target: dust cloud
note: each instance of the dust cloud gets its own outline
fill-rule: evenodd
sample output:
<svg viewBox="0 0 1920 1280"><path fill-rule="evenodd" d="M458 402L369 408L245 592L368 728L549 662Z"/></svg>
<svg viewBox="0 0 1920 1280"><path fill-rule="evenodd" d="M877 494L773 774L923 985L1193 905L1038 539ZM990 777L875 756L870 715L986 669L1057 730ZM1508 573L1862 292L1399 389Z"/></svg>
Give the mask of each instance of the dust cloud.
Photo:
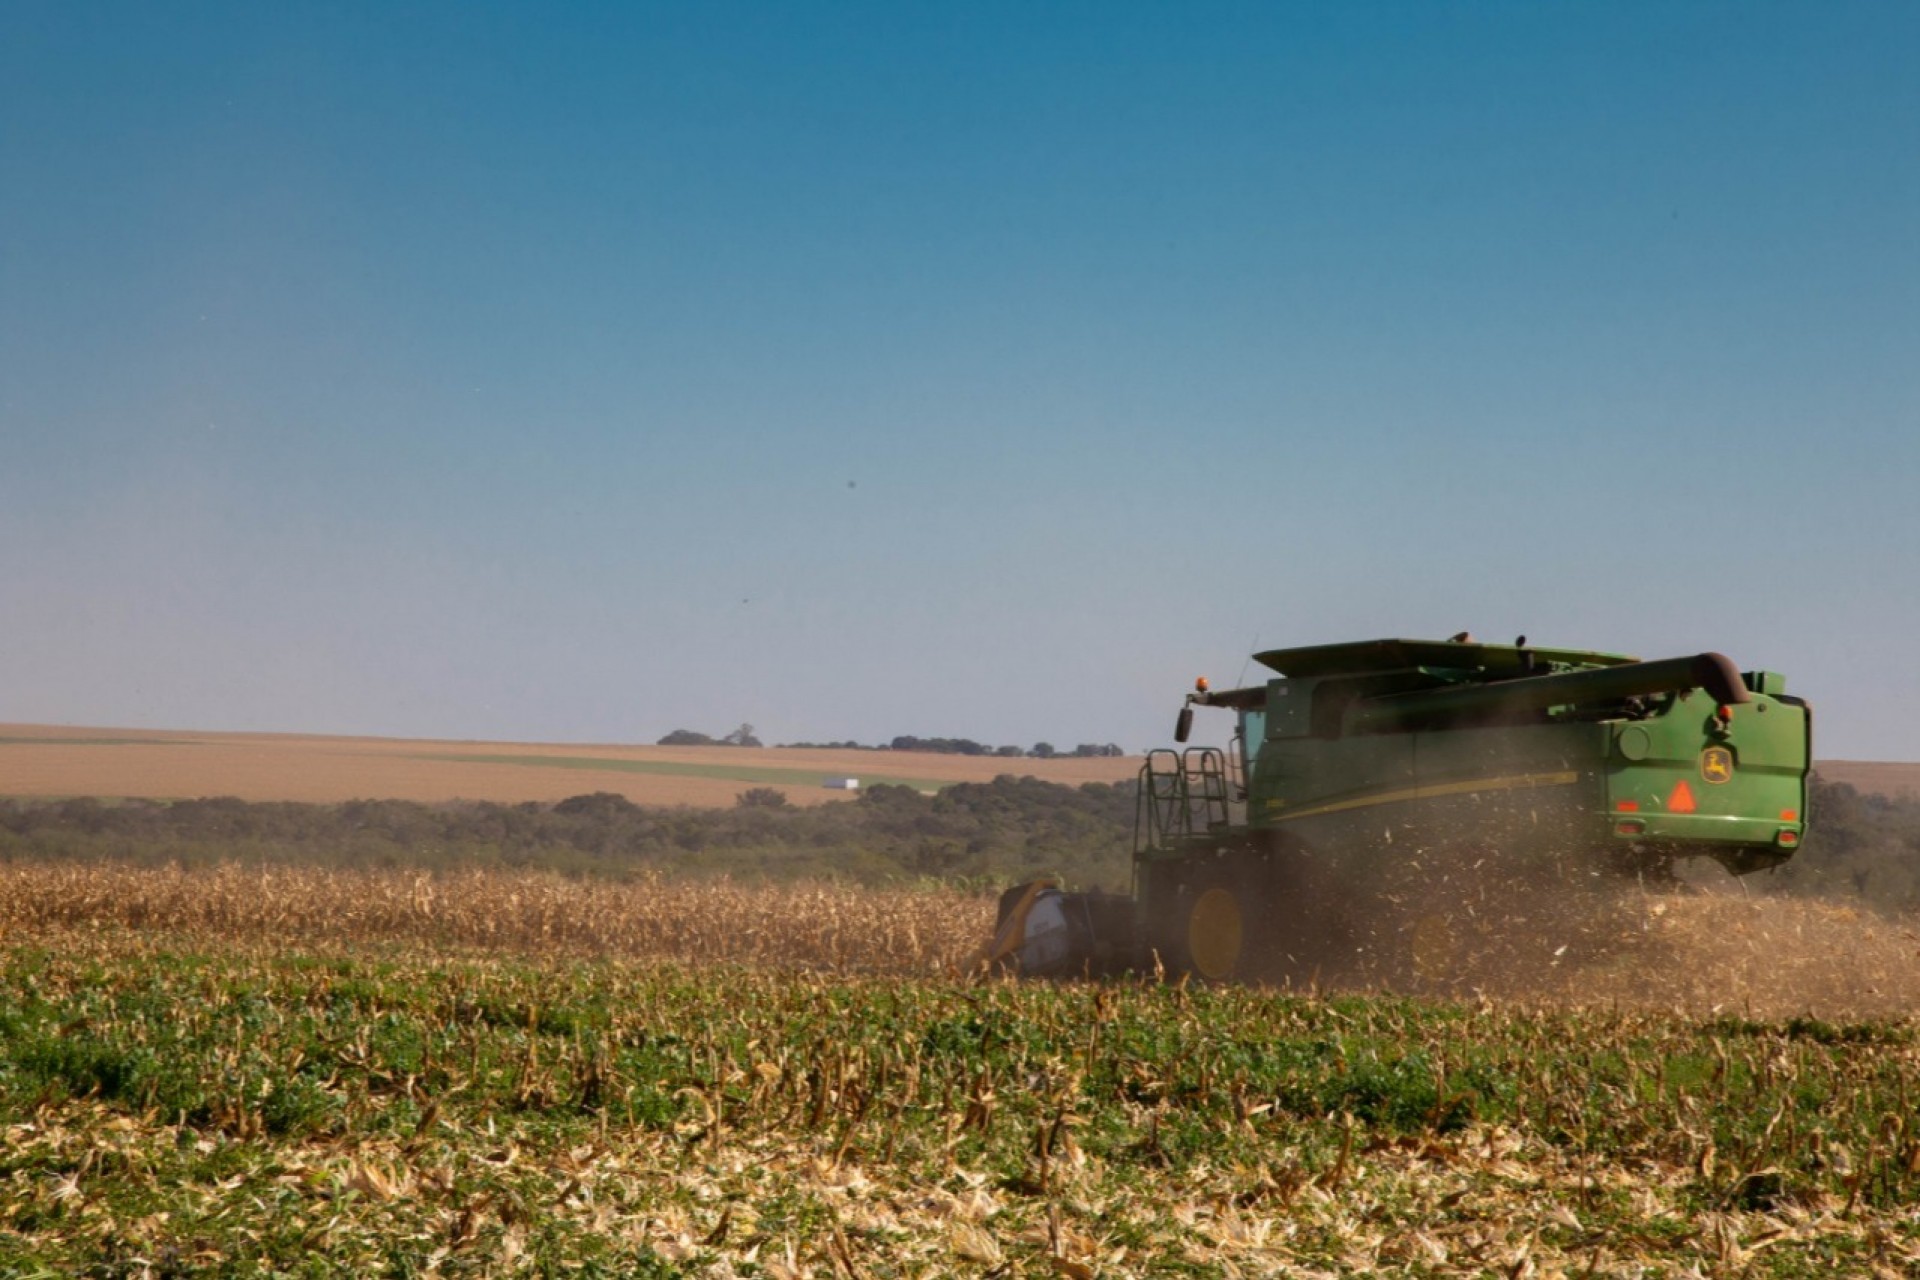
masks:
<svg viewBox="0 0 1920 1280"><path fill-rule="evenodd" d="M1406 902L1363 936L1361 951L1376 958L1395 950L1408 958L1399 967L1379 958L1359 973L1364 985L1428 995L1473 996L1559 1004L1671 1010L1692 1014L1776 1019L1803 1016L1827 1020L1903 1016L1920 1012L1920 922L1890 917L1845 900L1766 895L1714 869L1710 877L1655 886L1616 883L1570 891L1562 883L1443 886Z"/></svg>
<svg viewBox="0 0 1920 1280"><path fill-rule="evenodd" d="M1912 922L1891 920L1859 906L1817 899L1743 896L1736 891L1677 894L1639 904L1641 933L1636 945L1581 973L1576 993L1583 1001L1674 1007L1693 1012L1722 1012L1762 1018L1806 1016L1828 1019L1908 1015L1920 1010L1920 935Z"/></svg>

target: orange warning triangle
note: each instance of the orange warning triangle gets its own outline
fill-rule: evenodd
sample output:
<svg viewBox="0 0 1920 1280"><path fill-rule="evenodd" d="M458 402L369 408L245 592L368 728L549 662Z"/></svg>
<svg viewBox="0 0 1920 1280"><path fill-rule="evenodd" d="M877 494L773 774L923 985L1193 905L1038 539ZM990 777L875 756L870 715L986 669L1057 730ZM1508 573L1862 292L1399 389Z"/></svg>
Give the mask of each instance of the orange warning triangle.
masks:
<svg viewBox="0 0 1920 1280"><path fill-rule="evenodd" d="M1676 784L1669 796L1667 806L1669 811L1675 813L1695 813L1697 806L1694 795L1686 779L1681 779Z"/></svg>

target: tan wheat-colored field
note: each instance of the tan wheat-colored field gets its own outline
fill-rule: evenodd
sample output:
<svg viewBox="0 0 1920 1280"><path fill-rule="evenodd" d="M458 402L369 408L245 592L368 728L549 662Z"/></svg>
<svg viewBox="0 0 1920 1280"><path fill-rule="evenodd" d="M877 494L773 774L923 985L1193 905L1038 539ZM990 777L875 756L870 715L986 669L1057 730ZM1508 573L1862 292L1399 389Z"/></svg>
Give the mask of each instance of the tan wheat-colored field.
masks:
<svg viewBox="0 0 1920 1280"><path fill-rule="evenodd" d="M1115 782L1134 776L1138 758L1051 759L999 758L884 751L573 744L543 744L0 725L0 795L31 797L86 795L170 799L228 796L257 801L336 802L355 799L538 801L549 802L588 792L613 792L645 805L729 806L748 787L776 786L795 804L821 803L851 796L822 786L828 777L856 776L863 784L897 782L925 786L992 779L1008 772L1060 783ZM775 777L724 777L740 771L773 773Z"/></svg>
<svg viewBox="0 0 1920 1280"><path fill-rule="evenodd" d="M0 724L0 795L20 797L98 796L173 799L215 796L324 803L356 799L539 801L548 803L591 791L614 792L642 804L724 807L751 786L776 786L795 804L811 805L851 797L822 785L830 777L856 776L865 784L895 782L928 787L958 782L983 782L1008 773L1065 784L1122 782L1136 775L1139 757L1038 759L958 756L911 752L709 747L676 748L627 744L551 744L147 730ZM1820 776L1878 795L1920 795L1920 763L1822 761ZM728 777L739 772L779 775Z"/></svg>

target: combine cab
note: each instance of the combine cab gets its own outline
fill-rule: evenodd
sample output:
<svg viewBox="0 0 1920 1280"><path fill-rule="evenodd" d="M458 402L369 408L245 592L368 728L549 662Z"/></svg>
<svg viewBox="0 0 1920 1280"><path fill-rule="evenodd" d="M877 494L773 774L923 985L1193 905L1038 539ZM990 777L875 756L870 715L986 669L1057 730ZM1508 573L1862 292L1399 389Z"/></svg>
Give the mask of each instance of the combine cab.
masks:
<svg viewBox="0 0 1920 1280"><path fill-rule="evenodd" d="M1215 979L1399 981L1446 970L1465 948L1493 939L1503 912L1519 901L1569 905L1596 888L1670 882L1677 859L1710 857L1738 876L1789 859L1805 834L1811 715L1775 672L1741 672L1717 653L1650 662L1599 652L1476 643L1464 636L1450 641L1386 640L1270 651L1254 656L1275 675L1262 684L1216 692L1201 681L1182 707L1175 739L1185 744L1195 708L1222 708L1237 717L1230 747L1153 751L1141 769L1131 895L1072 893L1042 882L1008 891L988 959L1044 976L1158 968Z"/></svg>

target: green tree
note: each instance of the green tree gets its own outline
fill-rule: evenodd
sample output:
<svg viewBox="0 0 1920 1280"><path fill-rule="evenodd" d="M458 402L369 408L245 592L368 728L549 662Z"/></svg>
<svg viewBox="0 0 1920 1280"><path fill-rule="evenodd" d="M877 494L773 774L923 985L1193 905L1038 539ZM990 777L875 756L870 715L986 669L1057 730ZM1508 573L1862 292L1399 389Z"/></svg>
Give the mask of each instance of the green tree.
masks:
<svg viewBox="0 0 1920 1280"><path fill-rule="evenodd" d="M670 746L704 746L717 745L711 736L691 730L675 729L659 739L657 745Z"/></svg>
<svg viewBox="0 0 1920 1280"><path fill-rule="evenodd" d="M754 787L736 795L736 807L744 809L785 809L791 807L785 792L776 787Z"/></svg>

